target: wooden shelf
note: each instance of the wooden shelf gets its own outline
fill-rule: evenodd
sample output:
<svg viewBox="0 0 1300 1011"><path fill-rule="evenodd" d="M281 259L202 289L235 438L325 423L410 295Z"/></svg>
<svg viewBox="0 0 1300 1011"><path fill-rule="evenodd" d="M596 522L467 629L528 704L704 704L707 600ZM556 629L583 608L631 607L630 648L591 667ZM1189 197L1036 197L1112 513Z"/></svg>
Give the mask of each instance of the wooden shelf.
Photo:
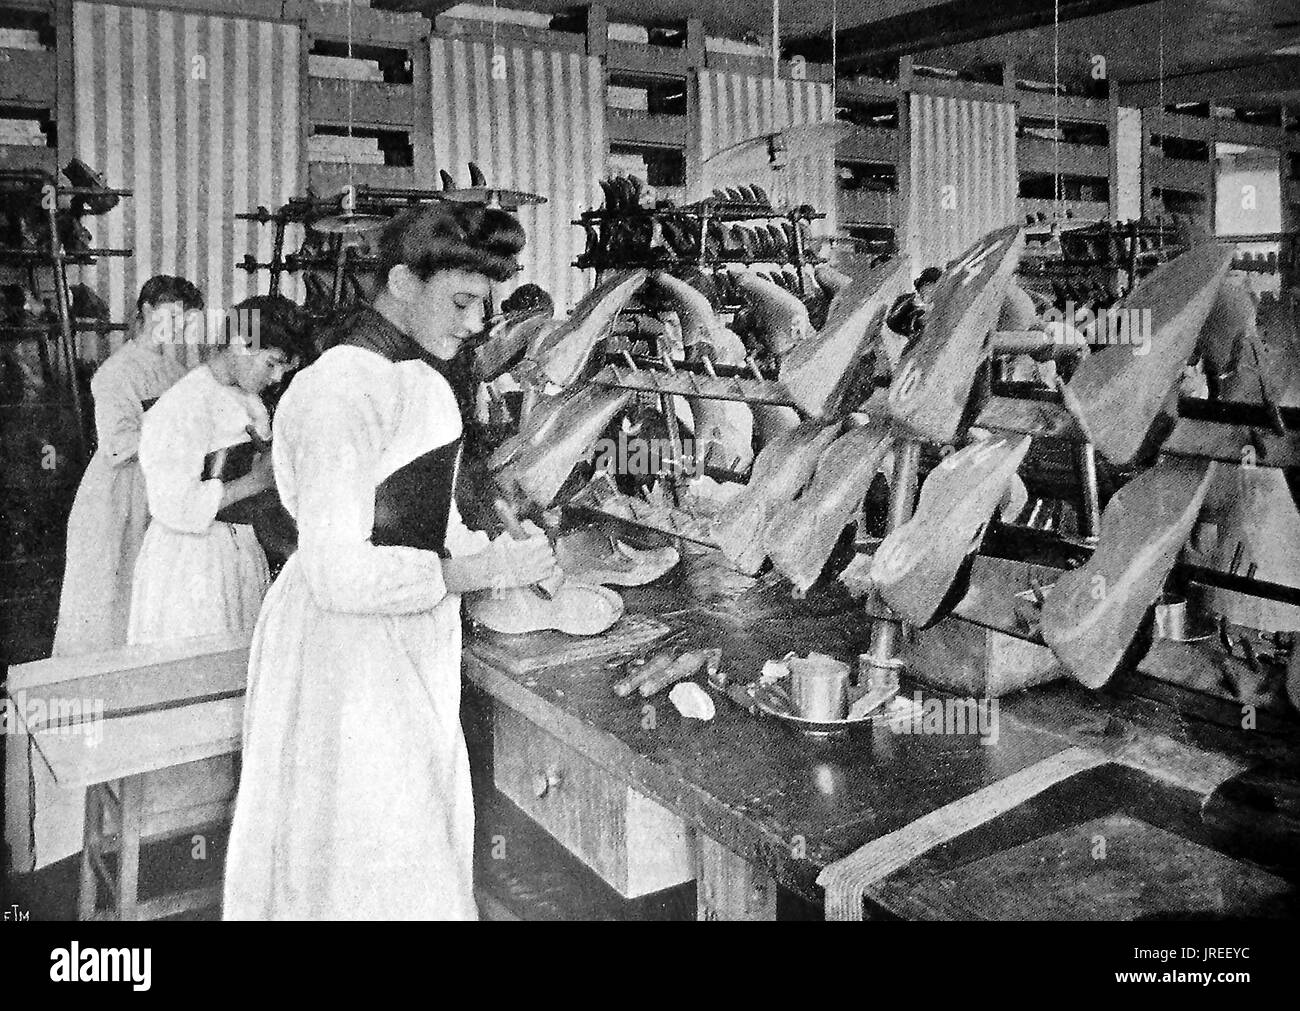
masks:
<svg viewBox="0 0 1300 1011"><path fill-rule="evenodd" d="M56 92L56 53L53 49L36 50L0 48L0 105L19 103L34 103L52 106Z"/></svg>
<svg viewBox="0 0 1300 1011"><path fill-rule="evenodd" d="M1019 171L1054 173L1058 169L1063 174L1095 176L1104 178L1109 176L1109 147L1074 143L1056 142L1035 137L1019 137L1017 141L1017 162Z"/></svg>
<svg viewBox="0 0 1300 1011"><path fill-rule="evenodd" d="M411 130L416 118L414 85L313 77L308 79L308 115L313 124L328 123L346 125L349 120L349 90L352 94L351 122L360 126L399 125Z"/></svg>
<svg viewBox="0 0 1300 1011"><path fill-rule="evenodd" d="M670 147L685 147L688 130L688 120L686 116L652 114L631 110L608 108L606 115L606 130L609 143L618 144L631 144Z"/></svg>
<svg viewBox="0 0 1300 1011"><path fill-rule="evenodd" d="M0 144L0 171L16 169L37 169L56 175L58 168L58 153L57 148L22 145Z"/></svg>
<svg viewBox="0 0 1300 1011"><path fill-rule="evenodd" d="M330 195L343 191L351 183L380 187L412 188L419 185L414 166L363 165L359 164L351 166L351 173L347 164L330 162L311 162L308 168L308 184L317 194Z"/></svg>
<svg viewBox="0 0 1300 1011"><path fill-rule="evenodd" d="M899 130L858 126L850 137L837 145L835 154L836 160L853 160L875 162L895 162L899 160L904 147Z"/></svg>
<svg viewBox="0 0 1300 1011"><path fill-rule="evenodd" d="M898 193L859 189L857 190L839 190L837 201L839 220L847 222L877 223L894 225L900 222L902 214L902 202Z"/></svg>

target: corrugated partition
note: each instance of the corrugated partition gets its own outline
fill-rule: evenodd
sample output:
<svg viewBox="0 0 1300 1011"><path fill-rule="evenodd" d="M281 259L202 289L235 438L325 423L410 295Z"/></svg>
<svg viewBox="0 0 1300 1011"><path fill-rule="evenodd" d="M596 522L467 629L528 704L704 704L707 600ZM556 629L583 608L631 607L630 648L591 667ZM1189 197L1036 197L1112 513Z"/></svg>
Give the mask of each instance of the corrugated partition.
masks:
<svg viewBox="0 0 1300 1011"><path fill-rule="evenodd" d="M701 70L698 76L702 157L707 158L730 145L772 131L772 77L719 71ZM829 216L815 225L815 233L826 234L834 230L837 200L833 151L817 156L800 156L792 150L785 169L770 175L773 200L788 200L793 207L806 202ZM777 82L775 111L776 129L793 124L828 120L833 116L830 84L782 80ZM699 180L690 180L689 198L696 201L710 194L715 187L759 182L767 185L767 179L728 177L710 171L707 165Z"/></svg>
<svg viewBox="0 0 1300 1011"><path fill-rule="evenodd" d="M97 245L134 248L133 259L109 259L81 275L108 302L115 320L126 320L142 282L154 273L180 274L201 287L210 307L225 308L258 291L256 279L234 265L248 252L264 261L271 255L272 229L234 219L236 212L280 205L300 189L299 131L300 31L295 25L102 4L74 4L74 67L77 155L104 174L110 184L135 191L119 208L89 223ZM109 348L83 347L83 355L103 358Z"/></svg>
<svg viewBox="0 0 1300 1011"><path fill-rule="evenodd" d="M1116 152L1116 221L1139 219L1142 215L1142 175L1143 147L1142 109L1119 107L1117 113L1115 144Z"/></svg>
<svg viewBox="0 0 1300 1011"><path fill-rule="evenodd" d="M591 286L592 274L571 266L585 246L582 230L570 223L579 212L601 205L599 181L605 169L604 78L600 61L581 52L510 42L499 45L506 67L505 79L493 79L490 43L434 37L431 41L433 140L436 165L450 172L461 185L468 185L467 162L474 161L483 169L491 185L538 193L548 198L548 203L519 210L528 238L519 282L532 281L550 292L560 312L571 308Z"/></svg>
<svg viewBox="0 0 1300 1011"><path fill-rule="evenodd" d="M906 251L916 272L931 264L941 266L956 257L988 231L1018 220L1018 175L1016 153L1016 118L1014 105L917 94L910 95L911 135Z"/></svg>

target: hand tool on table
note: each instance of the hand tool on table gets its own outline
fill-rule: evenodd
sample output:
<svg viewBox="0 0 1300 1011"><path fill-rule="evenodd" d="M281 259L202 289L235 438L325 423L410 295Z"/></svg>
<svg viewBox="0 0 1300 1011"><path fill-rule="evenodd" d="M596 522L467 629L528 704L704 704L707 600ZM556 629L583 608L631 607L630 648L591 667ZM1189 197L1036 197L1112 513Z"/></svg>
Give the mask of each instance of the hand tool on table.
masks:
<svg viewBox="0 0 1300 1011"><path fill-rule="evenodd" d="M643 680L638 687L641 695L647 698L672 685L695 676L711 667L716 668L721 662L721 649L713 648L686 651L662 671Z"/></svg>
<svg viewBox="0 0 1300 1011"><path fill-rule="evenodd" d="M682 640L687 636L684 629L655 644L650 650L629 662L627 675L614 685L614 693L622 698L633 693L646 680L664 671L677 659Z"/></svg>
<svg viewBox="0 0 1300 1011"><path fill-rule="evenodd" d="M520 522L513 509L505 499L499 498L494 501L494 509L503 523L508 534L516 541L530 540L530 535ZM562 572L548 580L535 584L537 590L547 599L551 599L564 581L565 577Z"/></svg>
<svg viewBox="0 0 1300 1011"><path fill-rule="evenodd" d="M654 653L685 638L686 629L667 629L651 641L628 647L615 653L604 660L603 668L610 671L619 670L631 671L640 669Z"/></svg>

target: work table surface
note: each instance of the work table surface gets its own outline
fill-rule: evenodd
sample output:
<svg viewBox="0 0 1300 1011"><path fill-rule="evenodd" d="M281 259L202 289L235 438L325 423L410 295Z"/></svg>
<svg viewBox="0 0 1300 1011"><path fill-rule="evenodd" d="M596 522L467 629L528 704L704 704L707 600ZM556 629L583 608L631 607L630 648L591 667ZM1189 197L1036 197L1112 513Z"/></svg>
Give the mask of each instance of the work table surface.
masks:
<svg viewBox="0 0 1300 1011"><path fill-rule="evenodd" d="M598 660L516 674L482 658L484 640L468 635L464 669L471 682L754 865L765 868L779 884L820 905L823 895L815 880L824 866L940 807L987 787L1074 745L1110 751L1187 793L1188 811L1176 813L1193 835L1198 790L1246 767L1246 762L1223 754L1215 727L1194 728L1178 717L1161 716L1158 704L1109 700L1071 685L1045 686L999 700L997 740L984 743L978 734L904 734L883 726L826 742L806 738L773 718L750 714L718 692L711 692L717 711L712 721L685 720L662 692L651 699L615 697L611 685L620 676ZM733 610L700 606L675 591L630 591L624 594L629 610L661 614L669 624L690 624L699 643L722 647L724 669L749 681L767 659L818 650L847 658L865 649L868 625L859 614L744 619ZM1037 834L1030 809L1002 816L1003 842L1012 845ZM884 912L916 913L893 900L886 882L868 895ZM944 694L904 678L902 694L942 698ZM646 719L646 701L653 705L653 720Z"/></svg>

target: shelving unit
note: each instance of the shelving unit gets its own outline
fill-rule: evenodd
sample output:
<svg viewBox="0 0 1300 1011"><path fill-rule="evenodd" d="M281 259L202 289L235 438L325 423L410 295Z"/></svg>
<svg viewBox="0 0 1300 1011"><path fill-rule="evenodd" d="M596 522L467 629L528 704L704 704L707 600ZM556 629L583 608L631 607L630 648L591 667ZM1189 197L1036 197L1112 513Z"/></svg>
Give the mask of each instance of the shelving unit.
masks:
<svg viewBox="0 0 1300 1011"><path fill-rule="evenodd" d="M57 171L59 138L57 22L55 3L38 0L6 0L0 7L0 170L37 169L54 175Z"/></svg>
<svg viewBox="0 0 1300 1011"><path fill-rule="evenodd" d="M64 529L78 482L93 445L89 406L74 341L77 332L122 329L105 321L80 321L75 315L68 269L92 265L107 256L130 256L130 250L92 248L69 252L60 238L59 205L73 199L112 192L120 198L131 193L52 185L44 169L0 169L0 188L15 222L21 215L27 232L11 233L0 247L0 278L23 293L28 305L7 308L14 318L0 321L6 376L13 370L20 374L16 389L0 403L3 437L0 441L3 480L0 484L0 582L6 595L1 605L6 621L0 632L0 653L8 663L32 659L48 648L52 636L64 556ZM39 375L24 375L24 359ZM46 234L40 237L37 223L45 226ZM22 241L43 238L43 244Z"/></svg>
<svg viewBox="0 0 1300 1011"><path fill-rule="evenodd" d="M429 21L417 14L394 13L356 6L350 12L341 4L319 3L308 6L304 41L306 73L302 148L307 152L307 182L312 193L322 196L336 194L351 183L380 187L425 188L435 185L429 88Z"/></svg>

